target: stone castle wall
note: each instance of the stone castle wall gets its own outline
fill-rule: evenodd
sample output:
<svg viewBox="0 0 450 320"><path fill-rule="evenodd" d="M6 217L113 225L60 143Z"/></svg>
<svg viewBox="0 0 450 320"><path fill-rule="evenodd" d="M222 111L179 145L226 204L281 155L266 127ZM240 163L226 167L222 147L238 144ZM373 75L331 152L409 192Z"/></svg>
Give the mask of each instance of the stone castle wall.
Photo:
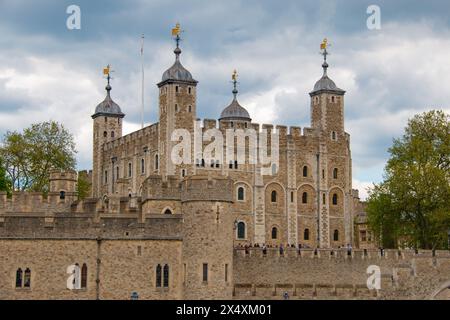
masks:
<svg viewBox="0 0 450 320"><path fill-rule="evenodd" d="M444 283L450 280L450 251L436 251L435 258L430 251L422 251L417 254L412 251L384 250L382 257L380 250L353 250L349 257L347 250L318 250L316 255L314 250L303 249L299 252L295 249L287 249L282 256L278 249L268 249L264 256L262 249L253 248L247 250L239 249L235 250L234 259L234 299L282 299L284 293L288 292L291 299L392 299L425 299L430 298L434 291ZM369 290L366 283L369 276L366 272L370 265L380 266L381 272L381 290Z"/></svg>

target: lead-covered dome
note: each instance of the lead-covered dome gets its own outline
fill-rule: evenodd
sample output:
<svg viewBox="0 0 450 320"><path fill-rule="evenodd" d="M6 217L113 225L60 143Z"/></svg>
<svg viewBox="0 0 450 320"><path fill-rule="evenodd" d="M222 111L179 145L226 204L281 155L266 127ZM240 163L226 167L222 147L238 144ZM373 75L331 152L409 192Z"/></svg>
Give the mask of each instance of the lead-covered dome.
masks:
<svg viewBox="0 0 450 320"><path fill-rule="evenodd" d="M248 112L245 108L241 106L237 100L237 95L238 91L236 87L237 83L236 79L237 75L236 70L233 75L233 82L234 88L232 92L234 97L230 105L225 108L221 113L219 120L220 121L221 120L246 121L251 122L251 120L250 116Z"/></svg>
<svg viewBox="0 0 450 320"><path fill-rule="evenodd" d="M111 87L109 83L108 84L105 88L107 92L107 94L104 100L95 108L95 112L92 118L95 118L99 116L108 116L119 117L123 118L125 116L122 112L121 109L118 104L113 101L110 95Z"/></svg>
<svg viewBox="0 0 450 320"><path fill-rule="evenodd" d="M233 99L233 100L230 105L225 108L221 113L219 121L220 120L234 120L251 121L250 115L246 109L240 105L237 99Z"/></svg>
<svg viewBox="0 0 450 320"><path fill-rule="evenodd" d="M323 76L317 81L312 92L310 93L311 95L320 93L325 92L333 93L337 94L341 94L341 95L345 93L345 91L337 87L334 81L329 78L327 74L328 63L325 61L322 65L322 66L324 70Z"/></svg>
<svg viewBox="0 0 450 320"><path fill-rule="evenodd" d="M168 69L164 72L162 77L162 81L172 80L183 81L191 81L189 82L195 81L193 78L191 73L182 65L180 61L179 56L181 53L181 49L177 47L174 51L176 58L175 63Z"/></svg>

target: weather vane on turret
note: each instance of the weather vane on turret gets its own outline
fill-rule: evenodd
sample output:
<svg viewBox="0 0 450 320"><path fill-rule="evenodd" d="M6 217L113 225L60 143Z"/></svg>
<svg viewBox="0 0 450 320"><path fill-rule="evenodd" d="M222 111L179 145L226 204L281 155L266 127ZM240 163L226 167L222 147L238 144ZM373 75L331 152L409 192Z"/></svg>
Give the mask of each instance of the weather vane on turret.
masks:
<svg viewBox="0 0 450 320"><path fill-rule="evenodd" d="M112 70L110 65L109 64L104 68L103 69L103 75L106 76L107 81L107 85L106 89L109 91L110 89L111 91L110 80L114 78L111 77L111 73L115 71L113 70Z"/></svg>
<svg viewBox="0 0 450 320"><path fill-rule="evenodd" d="M236 99L236 96L238 92L237 87L237 82L238 84L237 79L238 75L236 69L233 71L232 77L233 89L233 91L232 92L234 96L234 99Z"/></svg>
<svg viewBox="0 0 450 320"><path fill-rule="evenodd" d="M331 45L328 42L327 38L324 38L320 46L321 52L321 53L324 57L324 61L326 61L327 55L329 55L328 50L327 52L327 48Z"/></svg>
<svg viewBox="0 0 450 320"><path fill-rule="evenodd" d="M174 38L176 42L176 47L179 48L179 42L181 41L180 34L180 33L184 31L182 30L181 29L180 23L176 23L176 25L173 29L172 27L172 35Z"/></svg>
<svg viewBox="0 0 450 320"><path fill-rule="evenodd" d="M328 64L326 60L327 60L327 55L328 57L329 53L327 50L327 49L330 45L328 42L327 38L324 38L321 44L320 45L321 53L319 54L323 55L324 59L322 66L324 70L324 76L325 76L327 72Z"/></svg>

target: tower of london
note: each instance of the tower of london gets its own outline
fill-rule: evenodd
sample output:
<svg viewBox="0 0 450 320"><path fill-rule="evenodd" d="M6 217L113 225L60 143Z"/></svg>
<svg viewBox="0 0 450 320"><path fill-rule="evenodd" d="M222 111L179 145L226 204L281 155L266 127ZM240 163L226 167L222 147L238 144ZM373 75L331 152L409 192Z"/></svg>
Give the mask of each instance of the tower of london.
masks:
<svg viewBox="0 0 450 320"><path fill-rule="evenodd" d="M127 110L115 103L113 86L108 75L105 99L93 109L93 156L90 197L82 200L77 199L77 172L50 172L50 190L47 196L25 192L14 192L11 198L0 192L0 247L3 257L0 266L0 299L129 299L133 293L141 299L280 299L285 291L293 298L303 299L402 298L431 298L449 274L450 254L444 251L435 253L404 250L379 250L360 237L359 219L364 216L364 206L352 184L351 141L344 124L346 91L338 87L332 79L325 48L321 69L318 61L318 79L309 93L310 127L302 127L254 123L251 115L239 101L239 87L234 73L229 105L224 107L217 119L198 119L203 110L197 110L197 89L201 84L181 62L182 51L177 40L173 65L164 72L159 83L158 122L126 135L121 131ZM367 288L367 267L377 264L381 271L381 288ZM221 143L210 153L211 142ZM189 160L177 163L173 157L182 157ZM189 133L191 139L181 138L180 133ZM259 161L264 154L270 161Z"/></svg>

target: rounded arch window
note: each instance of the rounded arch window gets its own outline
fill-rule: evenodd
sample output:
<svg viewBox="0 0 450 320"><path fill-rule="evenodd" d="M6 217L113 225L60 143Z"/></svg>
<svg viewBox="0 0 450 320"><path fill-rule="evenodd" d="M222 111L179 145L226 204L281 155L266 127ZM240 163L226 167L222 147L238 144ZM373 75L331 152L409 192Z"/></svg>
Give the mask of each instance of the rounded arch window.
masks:
<svg viewBox="0 0 450 320"><path fill-rule="evenodd" d="M305 166L303 166L303 177L307 177L308 175L308 168L305 164Z"/></svg>
<svg viewBox="0 0 450 320"><path fill-rule="evenodd" d="M244 201L245 197L245 191L244 187L240 186L242 187L238 187L237 196L238 200L240 201Z"/></svg>
<svg viewBox="0 0 450 320"><path fill-rule="evenodd" d="M338 196L335 192L335 194L333 194L332 199L332 203L333 205L337 205L338 203Z"/></svg>
<svg viewBox="0 0 450 320"><path fill-rule="evenodd" d="M308 202L308 194L307 192L303 192L302 197L302 203L305 204Z"/></svg>
<svg viewBox="0 0 450 320"><path fill-rule="evenodd" d="M273 227L271 233L272 240L273 239L277 239L278 237L278 231L277 227Z"/></svg>
<svg viewBox="0 0 450 320"><path fill-rule="evenodd" d="M309 230L307 227L304 231L304 240L309 240L310 234Z"/></svg>
<svg viewBox="0 0 450 320"><path fill-rule="evenodd" d="M106 139L107 135L107 133L108 132L104 131L103 135Z"/></svg>
<svg viewBox="0 0 450 320"><path fill-rule="evenodd" d="M245 222L241 221L237 223L237 238L243 240L241 239L245 239L246 235L246 227Z"/></svg>
<svg viewBox="0 0 450 320"><path fill-rule="evenodd" d="M276 203L277 201L277 193L274 189L271 193L271 201L272 203Z"/></svg>
<svg viewBox="0 0 450 320"><path fill-rule="evenodd" d="M339 241L339 232L338 230L334 230L333 235L333 240L335 241Z"/></svg>
<svg viewBox="0 0 450 320"><path fill-rule="evenodd" d="M333 170L333 178L336 179L338 178L338 170L339 169L335 168Z"/></svg>

